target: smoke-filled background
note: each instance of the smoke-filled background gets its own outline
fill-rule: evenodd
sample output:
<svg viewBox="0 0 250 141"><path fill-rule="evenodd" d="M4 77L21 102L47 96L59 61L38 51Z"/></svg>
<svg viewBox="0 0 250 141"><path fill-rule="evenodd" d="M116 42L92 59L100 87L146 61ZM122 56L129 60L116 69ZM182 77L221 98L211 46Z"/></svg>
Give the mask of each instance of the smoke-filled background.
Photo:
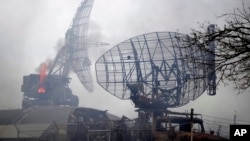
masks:
<svg viewBox="0 0 250 141"><path fill-rule="evenodd" d="M130 101L123 101L111 95L104 90L96 83L95 72L95 61L106 51L117 44L129 38L145 33L159 31L171 31L190 34L191 28L198 29L199 23L210 22L223 26L224 20L216 17L225 13L232 12L236 8L242 8L242 0L141 0L95 0L90 20L89 31L89 38L99 41L108 42L110 46L89 49L89 56L92 62L92 71L94 83L94 93L88 93L81 84L74 73L71 74L72 80L70 86L75 94L79 96L80 100L80 106L96 108L108 111L119 116L125 115L131 118L137 117L134 111L134 104ZM81 0L0 0L0 91L0 109L10 109L21 108L22 95L21 91L22 77L33 73L38 73L37 69L44 60L52 60L56 54L58 49L62 44L64 35L72 21L72 19ZM196 112L215 117L221 117L227 119L233 119L235 112L237 116L237 119L246 121L250 120L250 97L249 90L237 96L238 92L234 90L232 85L225 87L221 85L218 90L216 96L209 96L205 93L196 100L191 102L187 105L180 108L173 109L171 110L184 111L193 108ZM245 7L250 6L250 1L245 0Z"/></svg>

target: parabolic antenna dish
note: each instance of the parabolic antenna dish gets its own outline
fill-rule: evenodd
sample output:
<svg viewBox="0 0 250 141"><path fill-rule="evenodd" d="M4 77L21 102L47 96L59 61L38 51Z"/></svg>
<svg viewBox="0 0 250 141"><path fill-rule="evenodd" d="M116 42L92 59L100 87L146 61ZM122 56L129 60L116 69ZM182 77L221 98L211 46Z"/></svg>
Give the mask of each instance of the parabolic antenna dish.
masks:
<svg viewBox="0 0 250 141"><path fill-rule="evenodd" d="M57 55L53 64L49 72L49 75L58 73L63 76L67 78L69 76L69 72L73 69L82 84L86 89L87 91L92 92L93 90L93 83L90 68L91 63L88 54L88 47L90 46L89 42L87 38L88 28L91 10L93 5L94 0L82 0L81 4L79 6L75 15L72 23L66 33L65 38L65 44L60 50Z"/></svg>
<svg viewBox="0 0 250 141"><path fill-rule="evenodd" d="M73 20L72 26L70 30L69 29L70 35L68 36L72 36L72 40L71 41L69 37L69 45L73 46L72 58L72 62L73 68L83 86L90 92L93 92L93 84L92 77L90 69L91 62L88 56L88 50L87 37L89 20L92 7L94 0L84 0L80 6L79 6L76 14Z"/></svg>
<svg viewBox="0 0 250 141"><path fill-rule="evenodd" d="M206 64L207 56L204 52L198 50L196 46L186 47L184 39L187 39L187 35L173 32L154 32L152 33L145 34L131 38L115 46L102 55L97 61L95 65L96 69L97 80L100 86L113 95L121 99L132 99L136 107L143 108L151 108L163 109L182 106L188 103L189 101L194 100L204 93L208 86L208 74L210 70ZM186 60L187 56L198 58L199 62L194 63Z"/></svg>

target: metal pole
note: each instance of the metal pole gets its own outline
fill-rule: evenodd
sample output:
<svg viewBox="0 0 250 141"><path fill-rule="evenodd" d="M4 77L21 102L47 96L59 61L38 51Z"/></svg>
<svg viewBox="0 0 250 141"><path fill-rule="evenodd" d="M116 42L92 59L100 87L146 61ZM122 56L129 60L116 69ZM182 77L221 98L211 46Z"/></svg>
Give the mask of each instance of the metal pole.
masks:
<svg viewBox="0 0 250 141"><path fill-rule="evenodd" d="M210 63L209 67L208 82L208 93L211 97L212 96L216 95L216 82L215 65L215 50L216 46L215 45L215 41L210 40L211 42L208 47L209 51L207 61L210 61L207 63ZM212 24L208 26L208 32L211 36L212 35L215 33L215 26L216 25Z"/></svg>
<svg viewBox="0 0 250 141"><path fill-rule="evenodd" d="M189 140L193 141L193 113L194 109L192 107L191 110L190 119L191 133L191 137L190 135L191 139Z"/></svg>

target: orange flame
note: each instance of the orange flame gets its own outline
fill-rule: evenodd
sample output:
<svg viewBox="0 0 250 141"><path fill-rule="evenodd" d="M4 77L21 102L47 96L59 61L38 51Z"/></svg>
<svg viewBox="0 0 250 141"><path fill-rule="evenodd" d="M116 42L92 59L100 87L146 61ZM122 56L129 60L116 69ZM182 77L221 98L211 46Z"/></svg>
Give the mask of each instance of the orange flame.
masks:
<svg viewBox="0 0 250 141"><path fill-rule="evenodd" d="M38 92L39 93L45 93L46 91L44 87L39 87Z"/></svg>
<svg viewBox="0 0 250 141"><path fill-rule="evenodd" d="M39 86L38 93L45 93L46 91L46 89L44 87L44 83L46 75L47 67L47 63L43 63L41 67L40 73Z"/></svg>

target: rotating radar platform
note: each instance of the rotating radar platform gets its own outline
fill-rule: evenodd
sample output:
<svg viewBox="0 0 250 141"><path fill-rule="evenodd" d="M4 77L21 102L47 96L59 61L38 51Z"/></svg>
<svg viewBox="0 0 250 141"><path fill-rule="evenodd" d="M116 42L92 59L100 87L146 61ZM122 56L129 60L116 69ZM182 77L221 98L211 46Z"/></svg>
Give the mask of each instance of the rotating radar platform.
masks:
<svg viewBox="0 0 250 141"><path fill-rule="evenodd" d="M155 32L141 35L129 39L115 46L102 55L96 62L96 67L97 81L101 87L113 95L121 99L130 99L134 102L135 106L141 109L160 109L164 110L168 108L179 107L185 105L190 101L196 99L208 89L211 79L212 78L216 79L210 75L213 70L214 69L204 64L210 64L209 59L212 55L208 55L203 51L199 50L196 46L187 47L185 40L187 40L188 36L183 34L172 32ZM187 58L196 58L196 62L188 60Z"/></svg>

